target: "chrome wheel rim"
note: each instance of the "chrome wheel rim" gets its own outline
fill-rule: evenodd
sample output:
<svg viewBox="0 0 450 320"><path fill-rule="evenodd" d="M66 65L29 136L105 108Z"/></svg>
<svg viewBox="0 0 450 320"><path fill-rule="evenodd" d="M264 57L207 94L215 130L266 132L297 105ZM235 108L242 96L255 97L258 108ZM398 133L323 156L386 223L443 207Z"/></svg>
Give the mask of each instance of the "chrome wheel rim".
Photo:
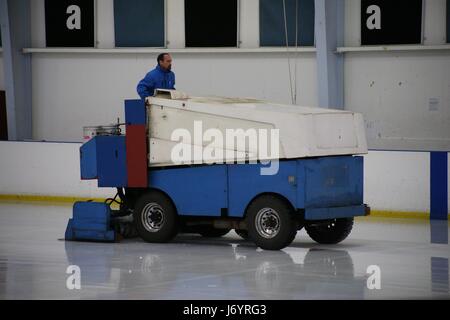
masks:
<svg viewBox="0 0 450 320"><path fill-rule="evenodd" d="M142 211L141 219L144 227L147 231L152 232L156 232L160 230L164 224L165 220L165 216L164 211L160 205L156 203L152 202L147 204Z"/></svg>
<svg viewBox="0 0 450 320"><path fill-rule="evenodd" d="M264 208L257 212L255 220L256 224L256 229L259 235L266 239L270 239L275 237L279 232L281 223L280 218L278 212L271 208Z"/></svg>

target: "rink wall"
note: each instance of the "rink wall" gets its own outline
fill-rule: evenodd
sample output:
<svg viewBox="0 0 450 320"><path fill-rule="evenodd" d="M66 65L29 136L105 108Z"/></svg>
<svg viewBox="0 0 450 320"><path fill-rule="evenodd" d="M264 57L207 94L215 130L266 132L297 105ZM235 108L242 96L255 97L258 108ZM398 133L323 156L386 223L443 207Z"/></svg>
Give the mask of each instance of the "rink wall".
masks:
<svg viewBox="0 0 450 320"><path fill-rule="evenodd" d="M0 199L46 200L57 201L73 201L80 198L105 198L115 195L115 189L107 188L97 188L97 181L80 181L79 156L80 143L42 142L5 142L0 142ZM371 206L375 215L380 215L428 217L430 209L430 152L382 151L370 151L364 158L364 201ZM450 179L450 172L446 178Z"/></svg>

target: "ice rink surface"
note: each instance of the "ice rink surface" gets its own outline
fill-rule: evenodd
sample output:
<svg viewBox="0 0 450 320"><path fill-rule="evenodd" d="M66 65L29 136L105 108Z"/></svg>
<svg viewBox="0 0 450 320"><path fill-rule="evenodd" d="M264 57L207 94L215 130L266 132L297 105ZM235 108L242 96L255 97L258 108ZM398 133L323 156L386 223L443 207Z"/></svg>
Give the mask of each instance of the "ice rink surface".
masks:
<svg viewBox="0 0 450 320"><path fill-rule="evenodd" d="M0 202L0 299L361 299L450 299L449 284L449 266L450 248L448 244L449 225L447 221L406 220L379 218L360 218L356 220L353 231L347 240L337 245L319 245L310 240L304 230L300 231L292 245L278 252L258 250L251 242L241 240L233 231L220 239L208 239L192 234L179 235L173 242L166 244L149 244L139 239L127 240L112 244L71 242L62 241L67 222L72 213L70 205L51 205ZM67 271L69 266L79 266L81 289L69 289L74 282Z"/></svg>

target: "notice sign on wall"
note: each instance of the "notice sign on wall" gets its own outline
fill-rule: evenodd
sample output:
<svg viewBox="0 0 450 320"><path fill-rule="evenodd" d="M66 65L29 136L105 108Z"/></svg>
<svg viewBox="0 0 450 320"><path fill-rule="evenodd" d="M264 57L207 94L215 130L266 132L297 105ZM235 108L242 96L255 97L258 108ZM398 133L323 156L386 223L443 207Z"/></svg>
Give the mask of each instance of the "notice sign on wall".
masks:
<svg viewBox="0 0 450 320"><path fill-rule="evenodd" d="M406 44L420 44L422 41L422 0L361 0L361 45L383 45Z"/></svg>
<svg viewBox="0 0 450 320"><path fill-rule="evenodd" d="M94 0L45 0L45 7L46 42L47 47L94 47Z"/></svg>

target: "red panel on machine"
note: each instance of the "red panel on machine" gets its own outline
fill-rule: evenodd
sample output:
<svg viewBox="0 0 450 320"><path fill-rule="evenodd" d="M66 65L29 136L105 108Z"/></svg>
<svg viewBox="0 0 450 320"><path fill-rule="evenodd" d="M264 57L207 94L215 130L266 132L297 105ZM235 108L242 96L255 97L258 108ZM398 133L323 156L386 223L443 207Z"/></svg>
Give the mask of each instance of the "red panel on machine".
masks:
<svg viewBox="0 0 450 320"><path fill-rule="evenodd" d="M126 125L126 153L127 163L128 183L128 187L148 187L148 177L147 156L146 125Z"/></svg>

